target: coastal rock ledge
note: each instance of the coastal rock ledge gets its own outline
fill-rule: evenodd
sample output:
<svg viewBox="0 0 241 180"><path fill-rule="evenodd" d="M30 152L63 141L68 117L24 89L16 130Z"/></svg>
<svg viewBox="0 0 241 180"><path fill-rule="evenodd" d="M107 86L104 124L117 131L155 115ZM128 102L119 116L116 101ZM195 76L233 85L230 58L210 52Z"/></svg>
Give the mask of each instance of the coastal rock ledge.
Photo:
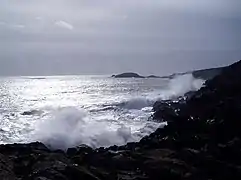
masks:
<svg viewBox="0 0 241 180"><path fill-rule="evenodd" d="M143 138L140 142L134 143L129 143L124 146L114 146L107 148L92 149L84 145L75 148L71 148L64 152L60 150L54 151L49 149L43 144L38 142L27 144L0 145L0 179L5 180L76 180L80 179L89 180L146 180L150 179L157 180L221 180L241 180L241 68L241 61L230 66L223 68L222 72L211 80L207 81L205 86L185 100L181 99L179 102L163 101L156 102L154 106L154 112L153 119L157 121L167 121L168 125L162 129L158 129L150 135Z"/></svg>

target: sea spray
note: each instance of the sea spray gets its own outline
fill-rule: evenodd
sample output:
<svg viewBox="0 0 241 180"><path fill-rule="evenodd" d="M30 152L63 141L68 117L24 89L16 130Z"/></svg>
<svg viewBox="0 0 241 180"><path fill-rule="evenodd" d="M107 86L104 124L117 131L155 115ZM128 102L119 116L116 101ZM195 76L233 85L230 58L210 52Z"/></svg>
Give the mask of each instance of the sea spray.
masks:
<svg viewBox="0 0 241 180"><path fill-rule="evenodd" d="M199 79L194 78L192 74L185 74L187 75L182 75L178 76L173 79L171 79L166 88L160 92L159 97L159 99L166 100L171 99L185 95L185 93L192 91L196 91L200 89L203 85L205 82L205 80Z"/></svg>
<svg viewBox="0 0 241 180"><path fill-rule="evenodd" d="M65 149L76 146L82 144L86 144L92 147L108 146L112 144L116 144L119 145L124 144L131 141L136 141L135 136L131 132L131 128L123 126L115 130L109 129L107 125L103 122L96 121L90 118L87 113L82 110L78 109L74 107L65 107L67 108L62 108L55 112L53 117L49 119L43 120L37 123L35 132L34 137L39 141L43 142L50 147L54 149Z"/></svg>

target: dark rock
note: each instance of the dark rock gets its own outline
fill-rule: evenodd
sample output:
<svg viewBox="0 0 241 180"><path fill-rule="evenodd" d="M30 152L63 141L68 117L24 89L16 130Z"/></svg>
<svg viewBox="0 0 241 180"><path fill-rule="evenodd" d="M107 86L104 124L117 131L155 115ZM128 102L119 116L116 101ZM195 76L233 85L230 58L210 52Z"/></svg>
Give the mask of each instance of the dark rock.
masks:
<svg viewBox="0 0 241 180"><path fill-rule="evenodd" d="M110 147L107 149L113 151L118 151L119 149L119 147L115 145Z"/></svg>
<svg viewBox="0 0 241 180"><path fill-rule="evenodd" d="M94 175L85 168L84 167L80 167L72 165L73 166L67 166L65 170L66 172L67 177L68 175L68 179L73 179L73 180L77 179L92 180L99 180L99 178Z"/></svg>
<svg viewBox="0 0 241 180"><path fill-rule="evenodd" d="M160 76L150 75L145 78L162 78Z"/></svg>
<svg viewBox="0 0 241 180"><path fill-rule="evenodd" d="M20 114L24 116L37 115L43 114L44 112L40 110L32 110L28 111L24 111L23 113Z"/></svg>
<svg viewBox="0 0 241 180"><path fill-rule="evenodd" d="M13 144L1 145L0 148L0 153L5 154L10 154L15 153L26 154L33 151L36 152L40 151L43 152L48 152L50 151L43 143L37 142L33 142L35 143L25 144Z"/></svg>
<svg viewBox="0 0 241 180"><path fill-rule="evenodd" d="M223 72L221 71L225 68L221 67L219 68L215 68L200 70L193 71L192 74L194 78L208 80L212 79Z"/></svg>
<svg viewBox="0 0 241 180"><path fill-rule="evenodd" d="M241 115L241 81L239 80L241 76L241 62L238 62L228 67L223 68L221 74L215 76L212 80L208 80L205 87L201 88L198 92L194 93L187 99L185 103L179 101L177 104L168 102L157 102L154 106L154 118L161 120L168 121L168 126L158 132L153 133L155 138L159 136L159 138L167 136L166 140L159 142L172 149L189 148L193 148L195 153L183 154L179 154L178 158L182 158L186 162L190 163L204 175L203 179L207 178L216 179L238 179L240 176L240 166L241 159L240 155L241 151L241 132L240 134L241 123L240 119ZM168 139L174 139L171 143L165 143ZM176 108L181 110L176 114Z"/></svg>
<svg viewBox="0 0 241 180"><path fill-rule="evenodd" d="M94 150L90 147L86 145L80 145L80 146L73 148L69 148L67 151L67 155L71 156L80 154L84 153L85 154L92 153L93 151Z"/></svg>
<svg viewBox="0 0 241 180"><path fill-rule="evenodd" d="M10 159L5 156L1 154L0 155L0 178L3 180L15 180L16 178L13 168L13 163Z"/></svg>
<svg viewBox="0 0 241 180"><path fill-rule="evenodd" d="M195 95L196 91L190 91L186 93L185 93L183 98L187 101L189 100Z"/></svg>
<svg viewBox="0 0 241 180"><path fill-rule="evenodd" d="M155 120L163 121L167 121L167 122L171 121L175 118L178 118L180 116L180 112L182 107L182 103L179 101L165 100L167 101L157 101L153 106L154 113L153 118Z"/></svg>

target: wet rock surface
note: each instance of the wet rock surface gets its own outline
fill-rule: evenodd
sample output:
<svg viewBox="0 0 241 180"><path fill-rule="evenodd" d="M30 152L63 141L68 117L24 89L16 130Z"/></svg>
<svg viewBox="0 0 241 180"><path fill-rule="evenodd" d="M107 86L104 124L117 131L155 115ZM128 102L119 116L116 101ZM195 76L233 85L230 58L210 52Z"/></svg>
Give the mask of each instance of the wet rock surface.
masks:
<svg viewBox="0 0 241 180"><path fill-rule="evenodd" d="M224 69L222 73L213 79L206 82L206 86L194 93L190 93L187 98L181 98L176 101L162 101L156 102L153 108L155 112L153 116L154 120L159 121L167 121L169 124L162 129L158 129L150 135L143 138L140 142L134 143L129 143L124 146L114 146L107 148L100 148L94 150L87 146L82 145L78 147L68 149L67 152L59 151L51 151L46 146L41 143L2 145L0 147L0 175L1 179L48 180L72 180L81 179L100 180L104 179L111 180L115 179L122 180L143 180L152 179L157 180L164 179L182 180L180 179L190 180L194 179L201 180L220 180L224 179L241 180L241 83L240 79L241 75L241 62L238 62Z"/></svg>

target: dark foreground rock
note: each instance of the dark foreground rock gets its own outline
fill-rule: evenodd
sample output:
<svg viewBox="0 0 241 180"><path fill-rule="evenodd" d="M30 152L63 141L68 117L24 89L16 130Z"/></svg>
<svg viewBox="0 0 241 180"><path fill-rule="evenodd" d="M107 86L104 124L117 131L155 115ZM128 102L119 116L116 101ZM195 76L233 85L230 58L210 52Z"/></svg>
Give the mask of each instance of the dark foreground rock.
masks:
<svg viewBox="0 0 241 180"><path fill-rule="evenodd" d="M59 151L51 151L44 145L40 143L4 145L0 145L0 179L13 180L11 179L42 180L74 180L78 179L95 180L144 180L151 179L158 180L162 179L181 180L241 180L241 83L240 79L241 75L241 61L223 69L222 73L211 80L206 82L206 86L201 89L197 92L188 94L188 98L181 98L176 101L164 101L156 102L154 106L154 113L153 118L157 121L168 121L168 125L162 129L158 129L150 135L143 138L140 142L134 143L129 143L124 146L114 146L107 148L92 149L86 146L80 146L76 148L70 148L67 152Z"/></svg>

